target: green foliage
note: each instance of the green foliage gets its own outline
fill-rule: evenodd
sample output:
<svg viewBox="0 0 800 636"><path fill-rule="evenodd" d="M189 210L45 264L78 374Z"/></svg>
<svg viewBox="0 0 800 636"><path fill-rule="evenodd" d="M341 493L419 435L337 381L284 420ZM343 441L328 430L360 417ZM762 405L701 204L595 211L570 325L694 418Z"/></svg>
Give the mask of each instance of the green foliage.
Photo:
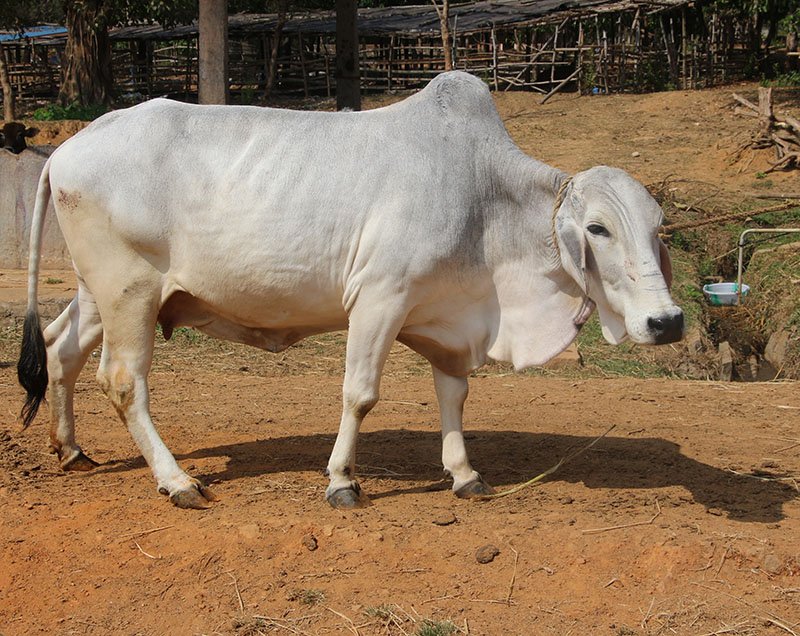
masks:
<svg viewBox="0 0 800 636"><path fill-rule="evenodd" d="M769 80L765 79L761 79L761 85L768 87L795 87L800 86L800 71L792 71L787 73L779 74L774 78Z"/></svg>
<svg viewBox="0 0 800 636"><path fill-rule="evenodd" d="M436 621L429 619L424 619L420 624L415 633L418 636L450 636L455 633L458 629L455 624L448 620L444 621Z"/></svg>
<svg viewBox="0 0 800 636"><path fill-rule="evenodd" d="M313 606L322 603L325 599L325 595L322 591L315 589L302 589L300 590L296 590L288 596L288 600L293 601L299 601L302 605Z"/></svg>
<svg viewBox="0 0 800 636"><path fill-rule="evenodd" d="M377 618L383 620L388 620L394 615L393 606L385 604L382 604L377 606L369 606L364 609L364 614L371 618Z"/></svg>
<svg viewBox="0 0 800 636"><path fill-rule="evenodd" d="M38 0L34 2L19 0L0 0L0 28L12 30L21 28L43 22L62 23L64 14L61 0Z"/></svg>
<svg viewBox="0 0 800 636"><path fill-rule="evenodd" d="M44 107L37 109L33 114L33 119L40 121L72 120L92 121L107 112L108 108L103 105L96 105L82 106L76 102L67 106L63 106L56 104L50 104Z"/></svg>
<svg viewBox="0 0 800 636"><path fill-rule="evenodd" d="M64 282L63 279L51 277L49 277L44 280L45 284L60 284Z"/></svg>
<svg viewBox="0 0 800 636"><path fill-rule="evenodd" d="M587 367L601 371L604 375L615 376L642 377L654 377L666 375L666 370L651 362L639 358L636 354L637 348L635 344L628 342L615 346L607 343L602 335L599 319L596 312L582 328L577 340L578 348Z"/></svg>

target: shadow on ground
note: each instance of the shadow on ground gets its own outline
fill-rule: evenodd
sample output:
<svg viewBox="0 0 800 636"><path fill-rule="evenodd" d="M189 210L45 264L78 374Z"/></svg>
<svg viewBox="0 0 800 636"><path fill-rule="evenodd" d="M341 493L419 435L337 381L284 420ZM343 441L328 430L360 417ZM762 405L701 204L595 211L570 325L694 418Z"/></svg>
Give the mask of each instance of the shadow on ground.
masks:
<svg viewBox="0 0 800 636"><path fill-rule="evenodd" d="M797 497L799 493L789 484L756 476L742 475L695 460L682 454L678 444L659 438L640 438L634 439L605 437L590 450L549 477L548 481L579 482L591 489L654 489L680 485L692 493L694 500L707 508L724 511L730 519L764 523L784 519L783 505ZM467 442L472 464L490 484L501 488L519 483L549 468L571 452L590 443L594 438L588 437L510 432L483 432L468 433ZM181 460L223 456L229 458L224 470L198 476L207 483L218 480L227 481L283 472L308 471L322 473L335 436L318 434L306 436L290 436L212 447L177 456ZM381 479L398 482L398 487L379 494L368 493L373 499L432 489L428 486L404 484L409 481L441 482L442 472L439 457L441 440L437 433L402 430L363 432L359 437L358 461L362 472L375 469L389 471ZM143 459L106 465L98 471L111 473L144 467ZM320 476L320 486L326 479Z"/></svg>

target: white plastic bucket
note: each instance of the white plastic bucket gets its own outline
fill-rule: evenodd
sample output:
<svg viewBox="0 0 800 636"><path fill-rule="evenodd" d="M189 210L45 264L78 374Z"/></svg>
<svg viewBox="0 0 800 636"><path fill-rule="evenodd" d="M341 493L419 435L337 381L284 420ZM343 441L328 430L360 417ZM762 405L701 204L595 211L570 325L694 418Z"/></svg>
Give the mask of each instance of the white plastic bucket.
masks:
<svg viewBox="0 0 800 636"><path fill-rule="evenodd" d="M710 304L718 306L725 305L734 305L738 304L738 287L737 283L731 282L718 283L708 284L703 287L703 292ZM750 289L749 285L743 284L741 290L741 295L743 299L748 293Z"/></svg>

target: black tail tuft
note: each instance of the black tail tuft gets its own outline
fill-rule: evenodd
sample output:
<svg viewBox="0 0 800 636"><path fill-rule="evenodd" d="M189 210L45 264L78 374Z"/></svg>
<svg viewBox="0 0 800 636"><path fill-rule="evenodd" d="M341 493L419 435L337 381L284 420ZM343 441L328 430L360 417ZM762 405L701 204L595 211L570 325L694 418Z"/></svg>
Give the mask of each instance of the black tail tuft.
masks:
<svg viewBox="0 0 800 636"><path fill-rule="evenodd" d="M35 417L41 403L44 399L48 383L47 361L46 348L40 325L38 313L30 310L26 315L24 322L22 343L19 362L17 367L19 384L28 392L21 414L24 429L28 426Z"/></svg>

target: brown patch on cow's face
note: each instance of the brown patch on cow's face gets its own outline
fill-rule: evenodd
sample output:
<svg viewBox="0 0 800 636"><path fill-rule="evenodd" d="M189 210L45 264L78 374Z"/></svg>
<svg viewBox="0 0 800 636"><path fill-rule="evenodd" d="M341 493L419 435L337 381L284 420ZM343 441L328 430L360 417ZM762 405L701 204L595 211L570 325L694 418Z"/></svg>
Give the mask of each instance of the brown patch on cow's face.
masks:
<svg viewBox="0 0 800 636"><path fill-rule="evenodd" d="M71 193L59 188L57 196L57 200L60 208L67 211L74 211L77 207L80 201L81 197L80 193L75 192Z"/></svg>

